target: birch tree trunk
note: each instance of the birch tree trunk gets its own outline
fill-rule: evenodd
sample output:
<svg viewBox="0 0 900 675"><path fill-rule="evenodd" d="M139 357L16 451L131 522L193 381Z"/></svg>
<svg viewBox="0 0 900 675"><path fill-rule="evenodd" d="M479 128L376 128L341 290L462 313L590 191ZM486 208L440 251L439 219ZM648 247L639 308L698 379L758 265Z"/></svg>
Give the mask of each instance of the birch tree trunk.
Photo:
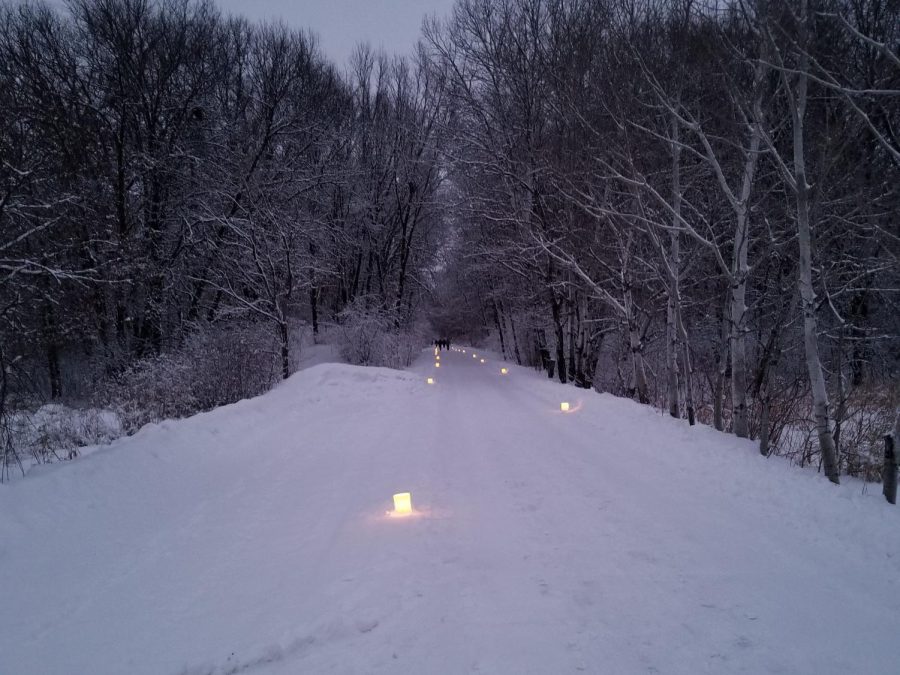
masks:
<svg viewBox="0 0 900 675"><path fill-rule="evenodd" d="M629 339L629 345L632 357L632 370L635 392L639 401L644 404L649 403L648 387L647 383L642 351L643 347L640 334L640 330L634 308L630 282L625 284L624 297L624 303Z"/></svg>
<svg viewBox="0 0 900 675"><path fill-rule="evenodd" d="M633 236L629 232L624 247L620 271L620 277L623 293L623 303L624 317L627 325L630 351L632 356L632 375L634 387L634 392L641 403L649 403L649 397L643 355L643 347L640 329L635 311L632 288L631 267Z"/></svg>
<svg viewBox="0 0 900 675"><path fill-rule="evenodd" d="M801 51L796 84L791 111L793 126L793 155L794 173L793 178L796 199L799 255L799 286L802 306L804 341L807 368L810 380L813 403L813 415L820 448L824 473L832 483L839 484L839 476L834 441L829 425L827 390L818 347L816 307L816 297L812 280L812 257L810 223L809 186L806 175L804 137L804 122L807 99L808 79L807 75L808 61L805 51ZM801 22L807 22L807 2L801 2Z"/></svg>
<svg viewBox="0 0 900 675"><path fill-rule="evenodd" d="M669 109L677 120L691 128L703 146L706 160L712 168L722 192L731 206L735 217L735 226L730 265L720 256L718 260L730 283L730 338L732 417L732 430L738 437L747 437L749 433L749 414L747 400L748 369L747 360L746 292L750 269L748 264L750 203L763 135L762 122L763 115L764 85L767 67L761 59L755 64L753 80L752 114L748 120L749 134L749 147L743 149L743 165L739 195L732 190L724 167L700 123L695 120L687 120L669 103ZM695 230L680 216L680 212L672 209L673 221L678 224L678 228L698 236ZM674 134L672 140L673 145L681 145ZM710 245L703 238L699 237L705 244ZM718 248L713 246L718 256Z"/></svg>
<svg viewBox="0 0 900 675"><path fill-rule="evenodd" d="M746 289L749 272L748 261L749 234L748 221L749 201L760 144L758 125L754 125L750 148L745 165L740 202L736 206L736 223L732 263L731 324L731 378L733 415L732 419L733 431L738 437L746 438L749 434L747 395L748 372L746 342Z"/></svg>
<svg viewBox="0 0 900 675"><path fill-rule="evenodd" d="M727 368L730 328L730 319L727 315L728 311L728 302L723 302L721 321L721 333L720 346L716 358L717 368L713 396L713 420L714 428L720 431L724 431L723 406L723 398L725 390L725 381Z"/></svg>
<svg viewBox="0 0 900 675"><path fill-rule="evenodd" d="M522 365L522 363L515 325L512 313L504 311L504 307L501 301L500 306L501 314L507 318L509 325L509 333L512 337L513 343L513 350L517 365Z"/></svg>
<svg viewBox="0 0 900 675"><path fill-rule="evenodd" d="M670 232L670 249L668 265L669 286L667 308L667 333L666 350L668 377L668 402L669 414L676 419L680 416L679 406L678 319L680 312L679 282L680 264L680 246L678 229L681 225L681 217L682 197L680 177L680 158L681 148L678 137L679 123L673 118L671 125L673 138L671 145L672 155L672 191L673 209L672 228Z"/></svg>

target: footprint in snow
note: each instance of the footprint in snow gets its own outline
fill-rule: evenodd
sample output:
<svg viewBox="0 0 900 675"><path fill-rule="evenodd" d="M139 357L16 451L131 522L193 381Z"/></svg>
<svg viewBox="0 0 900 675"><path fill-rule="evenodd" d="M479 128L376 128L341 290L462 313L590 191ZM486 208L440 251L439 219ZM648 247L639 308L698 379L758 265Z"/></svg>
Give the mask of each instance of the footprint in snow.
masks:
<svg viewBox="0 0 900 675"><path fill-rule="evenodd" d="M356 629L361 633L368 633L372 631L379 625L379 621L375 619L369 620L357 620L355 624Z"/></svg>

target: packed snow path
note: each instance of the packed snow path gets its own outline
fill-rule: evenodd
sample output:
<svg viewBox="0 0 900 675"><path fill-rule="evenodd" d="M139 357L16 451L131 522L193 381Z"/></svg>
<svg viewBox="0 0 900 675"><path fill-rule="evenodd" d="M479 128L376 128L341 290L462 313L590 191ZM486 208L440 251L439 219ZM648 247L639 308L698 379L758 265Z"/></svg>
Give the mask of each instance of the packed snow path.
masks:
<svg viewBox="0 0 900 675"><path fill-rule="evenodd" d="M267 395L186 420L156 425L79 460L43 469L0 489L0 674L185 675L336 673L728 673L893 674L900 672L900 510L884 503L875 486L863 495L860 482L834 487L818 475L758 457L753 444L665 417L643 405L555 384L531 371L476 359L455 351L443 353L438 370L429 351L407 373L325 364L300 373ZM392 493L409 490L418 513L406 519L387 517ZM571 400L574 412L560 413L560 400Z"/></svg>

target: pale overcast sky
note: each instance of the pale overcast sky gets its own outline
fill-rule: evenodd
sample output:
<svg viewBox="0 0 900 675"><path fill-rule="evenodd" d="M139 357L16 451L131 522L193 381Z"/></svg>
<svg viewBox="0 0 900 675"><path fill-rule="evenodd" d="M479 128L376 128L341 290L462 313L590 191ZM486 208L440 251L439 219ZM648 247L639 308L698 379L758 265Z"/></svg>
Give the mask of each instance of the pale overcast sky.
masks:
<svg viewBox="0 0 900 675"><path fill-rule="evenodd" d="M367 41L374 47L383 47L388 53L409 54L419 37L423 18L427 15L447 16L455 0L214 0L224 12L243 15L251 19L283 19L286 24L292 27L312 29L319 37L324 52L340 67L345 66L357 43Z"/></svg>

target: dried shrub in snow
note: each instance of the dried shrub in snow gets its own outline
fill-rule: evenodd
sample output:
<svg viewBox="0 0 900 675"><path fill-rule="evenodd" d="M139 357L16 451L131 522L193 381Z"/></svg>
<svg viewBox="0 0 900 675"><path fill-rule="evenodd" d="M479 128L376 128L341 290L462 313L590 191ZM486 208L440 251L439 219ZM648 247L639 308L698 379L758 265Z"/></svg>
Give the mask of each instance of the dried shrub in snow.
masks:
<svg viewBox="0 0 900 675"><path fill-rule="evenodd" d="M82 409L56 404L47 404L32 412L19 412L11 418L12 435L16 438L20 453L30 456L34 463L39 464L61 459L72 458L79 453L79 448L108 443L122 435L122 425L118 415L111 411L92 408Z"/></svg>
<svg viewBox="0 0 900 675"><path fill-rule="evenodd" d="M197 334L191 338L185 348L186 356L192 361L192 394L199 410L206 410L265 393L278 379L277 347L269 329L258 324L252 324L223 331L213 331Z"/></svg>
<svg viewBox="0 0 900 675"><path fill-rule="evenodd" d="M883 462L884 435L890 432L892 422L900 403L900 392L888 387L864 386L851 391L844 402L842 415L836 420L831 432L835 439L842 473L869 481L880 481ZM773 425L770 438L772 454L785 457L801 466L819 466L821 459L816 440L816 430L811 411L811 396L800 388L795 398L781 397L772 408L773 420L778 419L778 423Z"/></svg>
<svg viewBox="0 0 900 675"><path fill-rule="evenodd" d="M102 394L105 403L120 412L126 433L133 433L145 424L159 420L182 417L264 393L272 386L278 375L274 343L267 331L253 324L224 331L207 331L191 336L180 351L140 360L109 383Z"/></svg>
<svg viewBox="0 0 900 675"><path fill-rule="evenodd" d="M365 297L356 300L339 315L340 345L342 357L353 365L379 366L397 368L407 367L412 361L414 356L425 342L422 330L417 327L402 329L396 327L395 314L386 310L368 307Z"/></svg>

